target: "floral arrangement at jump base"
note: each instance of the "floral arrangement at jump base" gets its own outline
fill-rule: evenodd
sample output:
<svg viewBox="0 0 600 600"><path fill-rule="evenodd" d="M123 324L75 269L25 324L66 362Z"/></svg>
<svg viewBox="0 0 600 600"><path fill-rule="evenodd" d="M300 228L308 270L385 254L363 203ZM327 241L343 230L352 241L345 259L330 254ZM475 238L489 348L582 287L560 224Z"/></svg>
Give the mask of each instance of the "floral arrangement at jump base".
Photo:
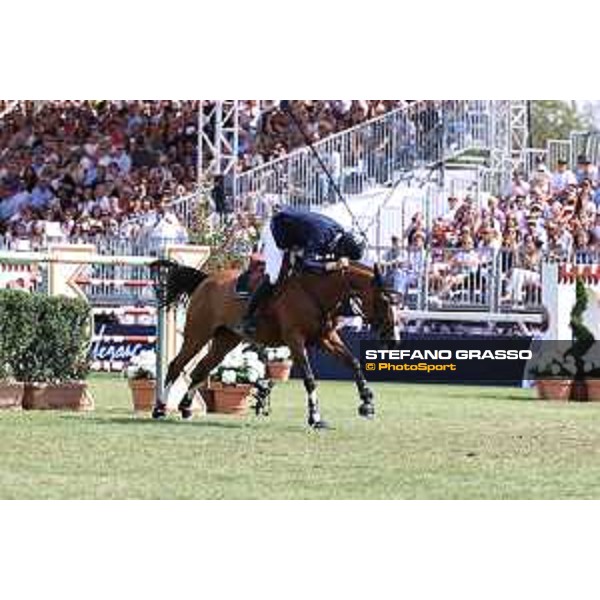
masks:
<svg viewBox="0 0 600 600"><path fill-rule="evenodd" d="M156 380L156 353L151 350L144 350L132 358L126 370L126 375L129 380Z"/></svg>
<svg viewBox="0 0 600 600"><path fill-rule="evenodd" d="M242 344L229 353L220 365L211 372L208 387L203 394L208 412L219 412L233 414L244 414L248 406L248 402L251 397L256 396L258 405L270 391L270 386L266 378L266 365L257 352L253 351L249 346Z"/></svg>
<svg viewBox="0 0 600 600"><path fill-rule="evenodd" d="M156 384L156 353L151 350L141 351L137 356L132 358L125 372L127 379L128 377L135 412L148 412L152 410L154 404Z"/></svg>
<svg viewBox="0 0 600 600"><path fill-rule="evenodd" d="M267 373L270 379L277 381L288 381L290 374L292 365L291 356L291 352L287 346L281 346L283 347L271 348L267 348L266 352L267 364Z"/></svg>
<svg viewBox="0 0 600 600"><path fill-rule="evenodd" d="M220 365L210 373L213 381L220 382L225 385L248 384L255 384L259 379L263 379L266 374L266 368L264 363L259 357L258 353L247 349L246 345L240 345L228 354Z"/></svg>

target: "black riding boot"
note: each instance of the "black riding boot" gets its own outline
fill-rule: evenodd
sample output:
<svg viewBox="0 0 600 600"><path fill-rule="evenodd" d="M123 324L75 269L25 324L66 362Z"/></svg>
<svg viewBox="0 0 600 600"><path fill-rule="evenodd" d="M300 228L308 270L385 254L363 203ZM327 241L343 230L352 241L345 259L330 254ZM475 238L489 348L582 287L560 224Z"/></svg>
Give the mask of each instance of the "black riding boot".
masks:
<svg viewBox="0 0 600 600"><path fill-rule="evenodd" d="M242 329L245 334L251 336L256 333L257 325L256 313L260 304L267 298L270 296L273 288L268 278L265 278L255 290L249 300L246 313L242 321Z"/></svg>

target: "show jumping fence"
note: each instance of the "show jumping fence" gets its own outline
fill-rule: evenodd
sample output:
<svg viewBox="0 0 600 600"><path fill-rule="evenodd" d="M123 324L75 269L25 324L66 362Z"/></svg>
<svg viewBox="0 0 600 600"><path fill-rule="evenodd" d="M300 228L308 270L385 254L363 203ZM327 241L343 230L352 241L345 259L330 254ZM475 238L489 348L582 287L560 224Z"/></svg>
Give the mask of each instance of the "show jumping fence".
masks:
<svg viewBox="0 0 600 600"><path fill-rule="evenodd" d="M158 309L155 287L158 282L150 270L150 265L157 260L157 256L100 255L92 244L79 245L60 245L50 246L47 252L24 252L0 250L0 273L4 278L5 287L22 287L20 280L26 273L29 284L23 287L31 291L42 291L51 295L63 295L71 297L82 297L91 302L98 299L98 288L130 289L135 290L135 302L144 306L128 306L131 302L130 293L124 296L124 305L118 309L122 314L156 316L157 322L157 336L113 336L113 341L147 344L156 343L157 377L156 390L157 396L162 398L164 377L166 365L176 354L179 344L175 310ZM208 258L210 251L209 247L168 245L159 252L159 257L174 260L199 269ZM132 279L114 278L114 269L135 269L136 277ZM90 267L105 267L109 269L107 278L88 276ZM99 309L96 305L92 314L108 313L114 309ZM111 297L112 304L116 302L114 293ZM92 344L98 339L92 337Z"/></svg>

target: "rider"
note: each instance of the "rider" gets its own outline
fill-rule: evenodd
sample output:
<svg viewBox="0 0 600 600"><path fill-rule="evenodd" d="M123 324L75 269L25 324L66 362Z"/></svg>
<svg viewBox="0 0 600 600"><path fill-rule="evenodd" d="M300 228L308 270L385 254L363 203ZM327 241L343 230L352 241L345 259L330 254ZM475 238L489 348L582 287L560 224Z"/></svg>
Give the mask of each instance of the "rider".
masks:
<svg viewBox="0 0 600 600"><path fill-rule="evenodd" d="M266 277L252 294L248 304L247 312L242 321L242 328L246 334L251 335L256 331L256 313L259 306L271 293L278 280L286 252L293 251L302 258L302 265L313 270L324 271L324 259L337 260L343 257L353 260L360 260L364 252L365 245L362 239L351 232L345 230L339 223L328 217L318 213L286 207L277 211L263 229L261 240L261 244L266 263Z"/></svg>

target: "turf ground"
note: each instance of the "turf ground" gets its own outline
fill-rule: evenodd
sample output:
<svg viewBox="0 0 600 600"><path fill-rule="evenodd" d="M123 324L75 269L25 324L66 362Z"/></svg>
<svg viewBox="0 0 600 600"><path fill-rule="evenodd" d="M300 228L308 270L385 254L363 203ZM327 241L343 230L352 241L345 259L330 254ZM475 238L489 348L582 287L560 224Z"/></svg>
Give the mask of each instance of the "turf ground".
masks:
<svg viewBox="0 0 600 600"><path fill-rule="evenodd" d="M352 384L345 382L323 382L320 387L323 414L335 427L334 431L314 432L304 426L304 396L298 382L279 385L274 392L271 418L207 416L185 424L174 417L162 423L131 416L128 387L123 379L98 376L90 380L97 405L94 413L82 414L55 412L0 412L0 498L158 498L287 498L510 499L600 498L600 404L564 404L533 401L533 391L505 388L380 384L375 386L378 415L371 423L356 416L357 399Z"/></svg>

